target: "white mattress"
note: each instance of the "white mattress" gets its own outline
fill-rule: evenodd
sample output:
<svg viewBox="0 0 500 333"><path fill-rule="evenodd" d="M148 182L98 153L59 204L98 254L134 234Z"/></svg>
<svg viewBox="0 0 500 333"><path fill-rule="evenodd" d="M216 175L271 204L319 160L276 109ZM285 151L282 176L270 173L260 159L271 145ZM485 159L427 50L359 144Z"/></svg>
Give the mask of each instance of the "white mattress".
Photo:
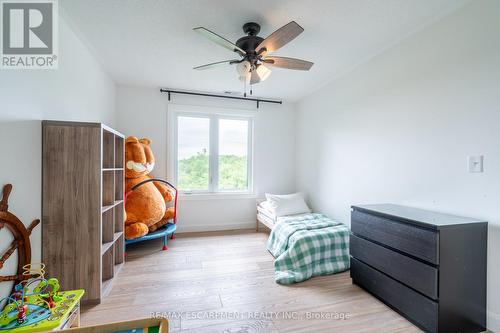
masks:
<svg viewBox="0 0 500 333"><path fill-rule="evenodd" d="M257 210L259 215L263 216L274 223L276 221L277 217L274 213L264 207L260 206L262 205L260 204L257 205Z"/></svg>
<svg viewBox="0 0 500 333"><path fill-rule="evenodd" d="M266 207L265 206L265 200L263 206L260 202L257 206L257 220L258 220L265 224L270 228L275 224L277 217L275 214Z"/></svg>
<svg viewBox="0 0 500 333"><path fill-rule="evenodd" d="M260 221L265 224L269 227L274 226L275 223L276 222L265 215L258 213L257 216L258 221Z"/></svg>

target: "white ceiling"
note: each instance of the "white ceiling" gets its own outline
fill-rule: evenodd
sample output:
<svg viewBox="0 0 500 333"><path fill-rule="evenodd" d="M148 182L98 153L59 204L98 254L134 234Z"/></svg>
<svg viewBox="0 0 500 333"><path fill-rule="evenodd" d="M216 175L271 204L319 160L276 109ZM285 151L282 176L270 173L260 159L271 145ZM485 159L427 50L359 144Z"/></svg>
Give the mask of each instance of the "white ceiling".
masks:
<svg viewBox="0 0 500 333"><path fill-rule="evenodd" d="M243 84L239 81L234 66L202 71L192 70L194 66L235 58L233 53L209 41L192 31L192 27L203 26L234 42L244 34L241 28L244 23L254 21L262 25L260 36L264 37L293 19L305 29L300 36L274 54L299 58L315 62L310 72L275 69L268 79L254 87L255 95L295 101L384 50L389 46L464 4L467 0L257 0L250 1L232 0L65 0L60 3L66 18L91 48L115 81L120 84L183 89L216 92L243 90Z"/></svg>

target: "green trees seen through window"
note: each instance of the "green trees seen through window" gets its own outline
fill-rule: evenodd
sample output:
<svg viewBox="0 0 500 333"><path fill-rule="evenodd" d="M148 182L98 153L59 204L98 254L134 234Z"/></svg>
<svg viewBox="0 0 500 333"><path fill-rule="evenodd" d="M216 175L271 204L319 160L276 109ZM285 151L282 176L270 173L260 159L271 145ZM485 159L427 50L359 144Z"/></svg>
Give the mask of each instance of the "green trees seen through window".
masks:
<svg viewBox="0 0 500 333"><path fill-rule="evenodd" d="M178 170L179 180L179 190L207 190L209 186L209 156L206 151L199 152L194 156L179 160ZM219 178L218 187L222 190L244 190L248 188L247 169L247 159L245 156L227 155L220 155L218 164L219 168Z"/></svg>

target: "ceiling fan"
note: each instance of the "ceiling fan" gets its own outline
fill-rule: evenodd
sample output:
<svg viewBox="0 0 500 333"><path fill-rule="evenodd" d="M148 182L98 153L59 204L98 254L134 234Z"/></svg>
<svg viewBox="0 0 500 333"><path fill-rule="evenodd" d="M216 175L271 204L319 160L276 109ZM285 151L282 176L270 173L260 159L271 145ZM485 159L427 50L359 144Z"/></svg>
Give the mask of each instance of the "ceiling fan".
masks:
<svg viewBox="0 0 500 333"><path fill-rule="evenodd" d="M241 80L252 85L260 82L266 79L272 73L268 66L297 70L302 70L307 71L312 67L313 63L308 61L287 57L271 56L269 54L279 49L291 41L305 30L293 20L271 34L265 39L256 35L260 32L260 25L254 22L250 22L243 25L243 30L247 36L242 37L234 43L219 35L203 27L194 28L193 30L212 41L238 54L241 59L226 60L195 67L196 70L204 70L227 64L231 65L236 64L236 68Z"/></svg>

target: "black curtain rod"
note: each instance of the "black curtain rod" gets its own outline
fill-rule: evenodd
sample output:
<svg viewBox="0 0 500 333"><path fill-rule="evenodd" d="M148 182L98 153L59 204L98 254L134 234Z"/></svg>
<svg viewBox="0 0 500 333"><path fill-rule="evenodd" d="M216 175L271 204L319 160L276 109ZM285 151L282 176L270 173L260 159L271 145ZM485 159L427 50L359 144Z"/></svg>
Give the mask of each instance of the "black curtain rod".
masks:
<svg viewBox="0 0 500 333"><path fill-rule="evenodd" d="M200 96L209 97L223 98L230 99L243 100L248 101L252 101L257 103L257 108L259 108L259 104L262 102L263 103L267 103L282 104L282 101L274 100L261 99L257 98L252 98L233 96L229 96L221 95L206 93L199 92L181 91L168 89L160 88L160 92L163 93L168 93L168 99L170 102L171 98L171 94L180 94Z"/></svg>

